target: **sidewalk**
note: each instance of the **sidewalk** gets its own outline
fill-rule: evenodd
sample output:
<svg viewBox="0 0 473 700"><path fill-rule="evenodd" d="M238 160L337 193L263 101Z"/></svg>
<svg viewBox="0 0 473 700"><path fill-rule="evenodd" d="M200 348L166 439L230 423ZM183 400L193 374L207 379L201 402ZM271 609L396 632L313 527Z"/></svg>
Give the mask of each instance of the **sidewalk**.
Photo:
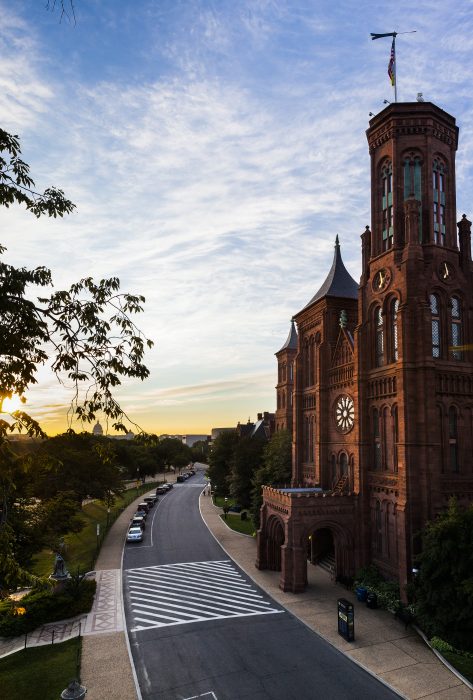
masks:
<svg viewBox="0 0 473 700"><path fill-rule="evenodd" d="M232 559L264 590L311 629L404 697L413 700L424 698L428 700L473 700L473 692L445 667L435 655L423 642L414 630L405 630L404 625L386 611L369 609L356 601L354 594L331 581L329 575L318 567L308 565L308 588L300 594L285 593L279 589L279 572L256 569L254 565L256 558L256 539L232 531L220 517L221 509L214 506L210 497L201 496L200 501L201 514L210 530ZM338 597L346 598L355 604L355 642L349 643L338 635L336 616Z"/></svg>

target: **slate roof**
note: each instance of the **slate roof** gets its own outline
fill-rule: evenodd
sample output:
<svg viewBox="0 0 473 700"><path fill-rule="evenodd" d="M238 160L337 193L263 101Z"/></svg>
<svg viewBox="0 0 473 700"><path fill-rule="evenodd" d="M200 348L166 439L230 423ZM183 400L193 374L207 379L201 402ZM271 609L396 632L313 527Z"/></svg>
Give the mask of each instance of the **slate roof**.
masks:
<svg viewBox="0 0 473 700"><path fill-rule="evenodd" d="M348 298L356 299L358 295L358 285L346 269L341 257L339 240L337 234L335 242L335 249L333 263L326 279L320 288L304 308L307 308L317 301L326 296Z"/></svg>
<svg viewBox="0 0 473 700"><path fill-rule="evenodd" d="M296 329L294 320L291 320L291 327L286 341L284 344L276 354L286 349L297 350L298 344L298 335Z"/></svg>

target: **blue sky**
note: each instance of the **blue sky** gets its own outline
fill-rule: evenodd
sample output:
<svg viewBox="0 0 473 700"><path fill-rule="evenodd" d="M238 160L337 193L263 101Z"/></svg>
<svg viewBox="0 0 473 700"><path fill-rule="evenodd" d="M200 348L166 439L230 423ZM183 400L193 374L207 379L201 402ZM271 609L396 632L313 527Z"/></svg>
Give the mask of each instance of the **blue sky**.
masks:
<svg viewBox="0 0 473 700"><path fill-rule="evenodd" d="M394 99L387 75L390 39L370 41L370 32L417 31L397 38L399 101L414 101L418 92L456 117L461 130L457 164L457 211L473 215L473 111L472 106L473 6L471 2L400 1L389 3L313 0L169 1L75 0L76 24L45 10L44 0L0 1L0 126L21 136L24 159L29 162L38 187L61 186L78 207L65 221L36 220L20 209L1 210L1 242L9 248L4 258L12 264L51 267L58 288L84 276L119 276L124 290L145 294L147 302L139 324L156 344L146 358L152 375L145 383L127 382L118 393L125 409L146 431L204 433L275 408L276 363L274 355L287 336L291 316L308 302L325 278L331 264L335 234L340 237L344 261L355 280L360 278L360 234L370 221L369 160L365 134L370 113L383 109L383 99ZM39 386L29 393L27 407L51 433L64 429L69 394L43 369Z"/></svg>

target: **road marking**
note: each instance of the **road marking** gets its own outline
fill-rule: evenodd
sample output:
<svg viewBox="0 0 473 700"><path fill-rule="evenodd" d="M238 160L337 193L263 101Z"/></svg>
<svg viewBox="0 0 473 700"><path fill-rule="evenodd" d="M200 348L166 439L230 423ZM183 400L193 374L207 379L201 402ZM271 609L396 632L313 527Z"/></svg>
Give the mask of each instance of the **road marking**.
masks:
<svg viewBox="0 0 473 700"><path fill-rule="evenodd" d="M190 698L186 698L183 700L195 700L198 698L204 698L208 696L209 696L215 700L218 700L217 697L213 691L209 691L207 692L202 694L189 697Z"/></svg>
<svg viewBox="0 0 473 700"><path fill-rule="evenodd" d="M280 613L285 611L275 607L259 593L237 569L230 560L219 561L193 562L136 568L124 571L132 615L131 632L160 627L221 619Z"/></svg>

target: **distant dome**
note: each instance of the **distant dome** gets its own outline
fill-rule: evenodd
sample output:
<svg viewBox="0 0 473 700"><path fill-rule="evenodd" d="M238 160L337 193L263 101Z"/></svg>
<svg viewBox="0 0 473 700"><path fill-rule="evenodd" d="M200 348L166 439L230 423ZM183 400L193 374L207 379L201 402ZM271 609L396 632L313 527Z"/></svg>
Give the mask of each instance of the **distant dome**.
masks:
<svg viewBox="0 0 473 700"><path fill-rule="evenodd" d="M93 435L103 435L103 429L99 421L97 421L97 422L94 426L92 431Z"/></svg>

